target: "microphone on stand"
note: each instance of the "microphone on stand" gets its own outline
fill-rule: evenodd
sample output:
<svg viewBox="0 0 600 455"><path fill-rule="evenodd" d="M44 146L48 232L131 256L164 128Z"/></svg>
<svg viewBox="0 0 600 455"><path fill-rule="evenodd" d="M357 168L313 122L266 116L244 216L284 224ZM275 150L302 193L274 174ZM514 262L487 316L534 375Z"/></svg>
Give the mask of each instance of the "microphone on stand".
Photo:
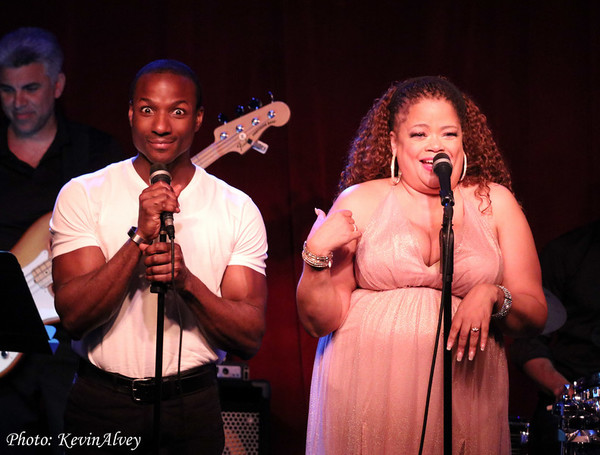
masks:
<svg viewBox="0 0 600 455"><path fill-rule="evenodd" d="M163 181L169 185L171 184L171 175L168 171L166 166L161 163L153 163L150 169L150 183L153 184L160 181ZM161 212L161 228L164 228L167 234L171 240L175 238L175 230L173 222L173 212Z"/></svg>
<svg viewBox="0 0 600 455"><path fill-rule="evenodd" d="M440 271L442 275L442 289L440 309L437 329L438 339L443 325L444 341L446 344L450 330L452 319L452 285L454 261L454 234L452 228L452 221L454 201L451 185L452 164L449 157L446 153L440 152L433 157L433 171L439 178L441 203L443 207L443 214L442 227L439 234L440 248ZM452 351L445 350L443 359L444 381L443 393L444 397L444 453L452 453L452 447L452 368L453 364ZM423 430L422 441L425 433Z"/></svg>
<svg viewBox="0 0 600 455"><path fill-rule="evenodd" d="M441 203L444 207L449 204L454 206L454 201L450 179L452 172L452 164L449 157L446 153L440 152L435 155L433 159L433 171L438 177L440 184L440 191Z"/></svg>

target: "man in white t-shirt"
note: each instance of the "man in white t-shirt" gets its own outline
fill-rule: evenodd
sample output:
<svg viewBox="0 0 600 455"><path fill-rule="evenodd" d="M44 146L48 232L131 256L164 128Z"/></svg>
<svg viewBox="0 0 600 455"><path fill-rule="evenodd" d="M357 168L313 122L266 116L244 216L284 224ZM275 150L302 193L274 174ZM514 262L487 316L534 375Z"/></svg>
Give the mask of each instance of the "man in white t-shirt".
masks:
<svg viewBox="0 0 600 455"><path fill-rule="evenodd" d="M264 223L257 208L249 197L191 163L190 150L195 132L200 128L203 113L200 86L194 72L181 62L160 59L141 68L133 82L129 113L133 142L139 153L133 158L113 164L101 170L72 180L60 191L51 222L53 237L53 268L56 307L65 328L75 338L74 349L83 359L67 405L65 429L69 438L75 438L82 453L107 440L105 434L130 436L129 444L115 437L104 443L104 449L148 452L159 440L162 448L174 453L222 453L224 441L216 381L216 364L228 351L247 359L257 352L265 329L266 286L265 265L267 246ZM153 409L157 390L154 386L157 294L150 291L151 283L163 283L165 304L160 433L154 434ZM161 213L173 213L175 235L174 242L160 241ZM150 184L151 165L164 164L172 180ZM65 446L74 445L65 439Z"/></svg>

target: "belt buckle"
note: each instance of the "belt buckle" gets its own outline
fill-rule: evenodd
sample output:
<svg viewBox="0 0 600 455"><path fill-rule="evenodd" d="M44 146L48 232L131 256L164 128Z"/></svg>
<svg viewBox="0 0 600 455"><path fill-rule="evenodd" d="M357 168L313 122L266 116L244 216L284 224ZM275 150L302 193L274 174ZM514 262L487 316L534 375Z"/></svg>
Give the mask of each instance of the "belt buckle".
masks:
<svg viewBox="0 0 600 455"><path fill-rule="evenodd" d="M149 401L149 396L148 392L146 388L139 388L138 385L144 385L149 386L151 391L153 392L153 387L152 380L140 378L132 379L131 388L131 395L134 402L140 403L145 401Z"/></svg>

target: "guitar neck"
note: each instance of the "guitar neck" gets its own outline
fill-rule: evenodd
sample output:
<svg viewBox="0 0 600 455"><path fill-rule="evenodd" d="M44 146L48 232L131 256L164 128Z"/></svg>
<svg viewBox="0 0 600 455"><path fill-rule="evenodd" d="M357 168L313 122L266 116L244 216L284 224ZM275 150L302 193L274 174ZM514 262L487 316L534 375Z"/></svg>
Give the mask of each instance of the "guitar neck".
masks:
<svg viewBox="0 0 600 455"><path fill-rule="evenodd" d="M201 151L190 159L193 163L205 169L221 157L230 152L236 152L243 155L248 149L252 147L253 141L248 137L255 135L258 137L262 132L261 130L269 126L268 124L263 124L252 127L248 132L238 133L215 142Z"/></svg>
<svg viewBox="0 0 600 455"><path fill-rule="evenodd" d="M230 146L225 139L224 141L216 142L207 147L191 158L192 162L202 168L206 168L221 157L230 151L229 148Z"/></svg>

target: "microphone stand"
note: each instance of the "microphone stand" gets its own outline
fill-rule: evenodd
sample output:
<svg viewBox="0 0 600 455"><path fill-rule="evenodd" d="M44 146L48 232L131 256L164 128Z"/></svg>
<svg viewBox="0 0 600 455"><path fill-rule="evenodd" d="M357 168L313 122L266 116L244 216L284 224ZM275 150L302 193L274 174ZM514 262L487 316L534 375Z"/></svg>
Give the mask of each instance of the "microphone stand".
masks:
<svg viewBox="0 0 600 455"><path fill-rule="evenodd" d="M444 338L444 449L444 454L448 455L452 455L452 351L445 349L449 335L452 319L452 287L454 255L454 234L452 226L454 199L452 191L446 196L442 196L441 202L444 208L443 213L443 221L439 236L441 256L440 255L442 278L442 285L441 304L443 308Z"/></svg>
<svg viewBox="0 0 600 455"><path fill-rule="evenodd" d="M167 283L153 282L152 281L150 291L157 294L157 318L156 341L155 370L155 394L153 422L155 445L155 452L159 453L161 438L160 424L161 416L162 384L163 343L164 337L164 323L165 301L165 294L167 290ZM161 229L159 235L159 242L166 242L167 235L162 215L161 218Z"/></svg>

